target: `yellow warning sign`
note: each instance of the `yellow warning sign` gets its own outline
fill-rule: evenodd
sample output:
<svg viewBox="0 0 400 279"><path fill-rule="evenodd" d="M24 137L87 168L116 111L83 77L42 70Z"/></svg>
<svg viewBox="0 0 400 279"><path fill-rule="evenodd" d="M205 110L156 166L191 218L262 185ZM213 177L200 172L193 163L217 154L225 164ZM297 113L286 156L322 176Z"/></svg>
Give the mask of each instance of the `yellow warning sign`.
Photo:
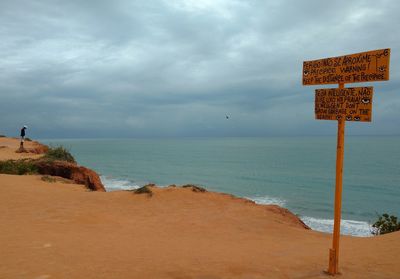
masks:
<svg viewBox="0 0 400 279"><path fill-rule="evenodd" d="M303 62L303 85L336 84L341 83L345 83L368 82L389 80L389 71L390 49L382 49L371 51L348 55Z"/></svg>
<svg viewBox="0 0 400 279"><path fill-rule="evenodd" d="M339 120L343 118L347 121L352 121L371 122L372 108L373 87L355 87L353 88L343 88L321 89L317 89L315 93L315 115L316 119L331 120Z"/></svg>

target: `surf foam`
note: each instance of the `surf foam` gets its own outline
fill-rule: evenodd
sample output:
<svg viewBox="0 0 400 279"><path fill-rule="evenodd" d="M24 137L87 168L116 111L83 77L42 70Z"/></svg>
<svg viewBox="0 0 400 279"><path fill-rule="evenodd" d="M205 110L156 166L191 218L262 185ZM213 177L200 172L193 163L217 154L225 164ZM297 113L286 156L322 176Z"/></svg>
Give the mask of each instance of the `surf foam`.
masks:
<svg viewBox="0 0 400 279"><path fill-rule="evenodd" d="M100 178L107 191L127 190L131 190L140 188L140 186L131 181L128 180L118 179L108 176L100 176Z"/></svg>
<svg viewBox="0 0 400 279"><path fill-rule="evenodd" d="M341 220L341 226L340 233L344 235L348 235L364 237L368 237L373 236L371 232L371 225L368 223L363 221L347 220ZM302 221L306 224L312 229L318 231L324 232L331 233L333 232L333 228L334 220L332 219L321 219L305 216L301 217Z"/></svg>
<svg viewBox="0 0 400 279"><path fill-rule="evenodd" d="M347 220L341 220L341 234L345 235L349 235L363 237L368 237L373 236L371 232L371 225L368 223L363 221ZM332 233L334 220L332 219L323 219L305 216L300 217L304 223L314 230L323 232ZM268 196L257 196L253 197L245 197L251 200L258 204L268 205L271 204L280 206L285 208L286 201L282 199Z"/></svg>
<svg viewBox="0 0 400 279"><path fill-rule="evenodd" d="M270 204L277 205L283 207L286 203L286 201L282 199L277 198L268 196L257 196L253 197L244 197L246 198L253 201L257 204L270 205Z"/></svg>

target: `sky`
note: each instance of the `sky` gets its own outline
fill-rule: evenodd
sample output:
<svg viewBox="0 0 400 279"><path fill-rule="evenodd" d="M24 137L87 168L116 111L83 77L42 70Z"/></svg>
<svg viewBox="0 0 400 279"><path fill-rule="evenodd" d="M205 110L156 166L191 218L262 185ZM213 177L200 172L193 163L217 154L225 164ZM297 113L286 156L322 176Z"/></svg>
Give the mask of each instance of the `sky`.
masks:
<svg viewBox="0 0 400 279"><path fill-rule="evenodd" d="M66 1L48 0L0 0L0 135L17 136L22 125L28 125L27 136L34 138L115 138L138 137L214 137L303 136L336 135L337 121L316 120L314 116L314 89L335 86L302 86L302 65L304 61L391 47L390 80L385 82L359 83L354 86L374 86L373 119L370 123L347 122L346 135L400 135L400 76L399 72L400 60L400 1L348 1L246 0L156 0L152 1L116 0L70 0Z"/></svg>

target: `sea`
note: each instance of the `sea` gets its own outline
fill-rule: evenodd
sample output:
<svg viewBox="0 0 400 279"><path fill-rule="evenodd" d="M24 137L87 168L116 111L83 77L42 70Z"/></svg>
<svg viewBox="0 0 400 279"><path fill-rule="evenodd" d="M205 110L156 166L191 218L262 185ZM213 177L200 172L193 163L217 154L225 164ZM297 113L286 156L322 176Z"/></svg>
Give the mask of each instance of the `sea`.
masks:
<svg viewBox="0 0 400 279"><path fill-rule="evenodd" d="M54 147L61 145L69 149L79 164L89 167L99 173L102 181L108 191L136 189L151 182L160 186L191 184L199 185L211 191L228 193L249 199L259 204L275 204L286 208L298 216L314 230L331 233L333 229L336 152L336 136L316 137L215 138L90 139L49 139L40 141ZM371 235L372 225L377 219L379 214L386 213L400 216L400 136L347 136L345 140L342 205L341 234L366 237Z"/></svg>

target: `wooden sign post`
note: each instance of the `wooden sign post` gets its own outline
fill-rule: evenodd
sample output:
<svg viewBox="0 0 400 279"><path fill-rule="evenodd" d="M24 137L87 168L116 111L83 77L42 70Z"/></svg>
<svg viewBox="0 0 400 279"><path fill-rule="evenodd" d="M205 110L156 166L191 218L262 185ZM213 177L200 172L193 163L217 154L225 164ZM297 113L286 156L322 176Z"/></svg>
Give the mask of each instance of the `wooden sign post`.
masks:
<svg viewBox="0 0 400 279"><path fill-rule="evenodd" d="M336 168L335 203L334 214L334 223L332 247L329 251L329 262L328 273L334 275L339 273L339 247L341 214L343 170L345 125L345 121L351 121L370 122L372 119L372 107L373 87L366 87L344 88L345 83L349 83L379 81L389 80L389 71L390 49L382 49L355 54L303 62L303 85L338 84L339 88L323 89L317 89L315 93L315 115L316 119L332 120L338 120L337 143Z"/></svg>

